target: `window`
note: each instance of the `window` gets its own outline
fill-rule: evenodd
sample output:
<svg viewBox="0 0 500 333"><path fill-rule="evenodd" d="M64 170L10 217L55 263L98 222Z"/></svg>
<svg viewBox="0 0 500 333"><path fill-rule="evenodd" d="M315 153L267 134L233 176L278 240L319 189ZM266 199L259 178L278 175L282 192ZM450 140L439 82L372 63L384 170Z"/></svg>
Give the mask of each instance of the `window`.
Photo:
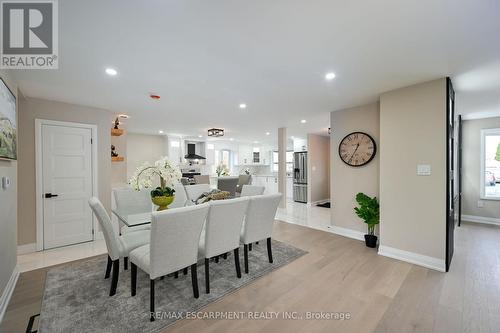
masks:
<svg viewBox="0 0 500 333"><path fill-rule="evenodd" d="M222 163L223 164L227 167L230 173L232 173L234 164L233 161L233 155L234 155L231 150L223 149L221 150L215 150L215 163L213 166L213 170L214 174L218 165Z"/></svg>
<svg viewBox="0 0 500 333"><path fill-rule="evenodd" d="M484 199L500 200L500 128L498 129L486 129L481 131L481 159L480 176L481 198Z"/></svg>
<svg viewBox="0 0 500 333"><path fill-rule="evenodd" d="M286 154L286 172L288 173L293 172L293 168L294 152L292 151L287 151ZM278 172L278 169L279 155L277 151L273 151L273 162L272 171L274 172Z"/></svg>

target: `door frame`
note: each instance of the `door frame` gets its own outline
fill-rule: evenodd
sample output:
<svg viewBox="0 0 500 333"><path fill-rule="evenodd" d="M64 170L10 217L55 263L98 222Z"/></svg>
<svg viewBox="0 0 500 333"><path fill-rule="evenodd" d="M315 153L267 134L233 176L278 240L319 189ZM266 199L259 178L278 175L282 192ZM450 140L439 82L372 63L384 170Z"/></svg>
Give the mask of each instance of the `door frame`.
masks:
<svg viewBox="0 0 500 333"><path fill-rule="evenodd" d="M45 125L59 126L91 129L91 151L92 161L91 166L92 170L92 195L97 197L98 189L98 169L97 165L98 160L97 147L98 142L97 133L97 125L71 122L57 121L37 118L35 121L35 168L36 178L35 182L36 190L35 189L36 197L36 251L44 251L43 214L43 192L42 147L42 126ZM92 225L93 231L92 240L96 240L96 223L94 215L92 213Z"/></svg>

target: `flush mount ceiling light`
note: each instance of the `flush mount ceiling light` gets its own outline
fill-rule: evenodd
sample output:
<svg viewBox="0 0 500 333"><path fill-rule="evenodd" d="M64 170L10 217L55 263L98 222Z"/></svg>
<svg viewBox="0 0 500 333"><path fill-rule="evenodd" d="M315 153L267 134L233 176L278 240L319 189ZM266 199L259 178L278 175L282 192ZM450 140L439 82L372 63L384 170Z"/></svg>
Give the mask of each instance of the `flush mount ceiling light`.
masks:
<svg viewBox="0 0 500 333"><path fill-rule="evenodd" d="M325 75L325 79L329 81L333 80L336 76L337 75L333 72L330 72Z"/></svg>
<svg viewBox="0 0 500 333"><path fill-rule="evenodd" d="M246 109L247 105L245 103L241 103L240 105L239 103L239 108L242 109Z"/></svg>
<svg viewBox="0 0 500 333"><path fill-rule="evenodd" d="M224 129L221 129L213 128L208 130L208 136L213 137L220 137L224 136Z"/></svg>
<svg viewBox="0 0 500 333"><path fill-rule="evenodd" d="M303 124L305 124L307 121L304 119L303 118L300 122Z"/></svg>
<svg viewBox="0 0 500 333"><path fill-rule="evenodd" d="M106 68L105 70L106 74L110 75L111 76L116 76L117 74L117 70L112 68Z"/></svg>

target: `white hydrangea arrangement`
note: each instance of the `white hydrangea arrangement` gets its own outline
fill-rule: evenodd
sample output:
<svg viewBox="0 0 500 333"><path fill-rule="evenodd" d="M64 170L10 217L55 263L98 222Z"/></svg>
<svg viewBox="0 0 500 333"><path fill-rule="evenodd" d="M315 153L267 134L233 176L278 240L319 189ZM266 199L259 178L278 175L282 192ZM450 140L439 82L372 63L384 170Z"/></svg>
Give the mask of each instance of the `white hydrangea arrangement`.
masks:
<svg viewBox="0 0 500 333"><path fill-rule="evenodd" d="M182 176L180 169L176 166L166 157L163 157L152 165L151 163L147 162L137 168L134 174L130 179L129 182L133 188L137 191L144 188L151 188L153 185L153 180L155 176L160 176L160 187L153 191L152 191L152 196L169 195L173 195L174 191L174 185L179 182Z"/></svg>

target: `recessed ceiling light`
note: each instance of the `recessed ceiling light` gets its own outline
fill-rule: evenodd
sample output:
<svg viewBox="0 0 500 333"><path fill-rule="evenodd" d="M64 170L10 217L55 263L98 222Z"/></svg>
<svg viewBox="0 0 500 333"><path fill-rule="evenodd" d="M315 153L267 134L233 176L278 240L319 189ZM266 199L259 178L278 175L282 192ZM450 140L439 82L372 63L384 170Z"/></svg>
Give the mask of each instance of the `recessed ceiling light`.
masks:
<svg viewBox="0 0 500 333"><path fill-rule="evenodd" d="M329 81L333 80L336 76L337 75L333 72L330 72L325 75L325 79Z"/></svg>
<svg viewBox="0 0 500 333"><path fill-rule="evenodd" d="M202 135L198 135L199 139L200 138L204 137Z"/></svg>
<svg viewBox="0 0 500 333"><path fill-rule="evenodd" d="M118 117L123 119L127 119L131 117L130 116L126 114L119 114Z"/></svg>
<svg viewBox="0 0 500 333"><path fill-rule="evenodd" d="M242 109L246 109L247 105L245 103L241 103L240 105L239 103L239 108Z"/></svg>
<svg viewBox="0 0 500 333"><path fill-rule="evenodd" d="M228 140L233 141L234 141L234 138L231 138Z"/></svg>
<svg viewBox="0 0 500 333"><path fill-rule="evenodd" d="M253 141L254 144L258 144L258 141Z"/></svg>
<svg viewBox="0 0 500 333"><path fill-rule="evenodd" d="M305 119L302 119L301 122L303 124L307 122Z"/></svg>
<svg viewBox="0 0 500 333"><path fill-rule="evenodd" d="M105 70L106 74L111 75L109 76L113 76L117 75L117 70L112 68L106 68Z"/></svg>
<svg viewBox="0 0 500 333"><path fill-rule="evenodd" d="M163 130L159 130L158 132L159 134L163 134L165 132Z"/></svg>
<svg viewBox="0 0 500 333"><path fill-rule="evenodd" d="M270 136L270 132L266 132L267 137L269 134Z"/></svg>

